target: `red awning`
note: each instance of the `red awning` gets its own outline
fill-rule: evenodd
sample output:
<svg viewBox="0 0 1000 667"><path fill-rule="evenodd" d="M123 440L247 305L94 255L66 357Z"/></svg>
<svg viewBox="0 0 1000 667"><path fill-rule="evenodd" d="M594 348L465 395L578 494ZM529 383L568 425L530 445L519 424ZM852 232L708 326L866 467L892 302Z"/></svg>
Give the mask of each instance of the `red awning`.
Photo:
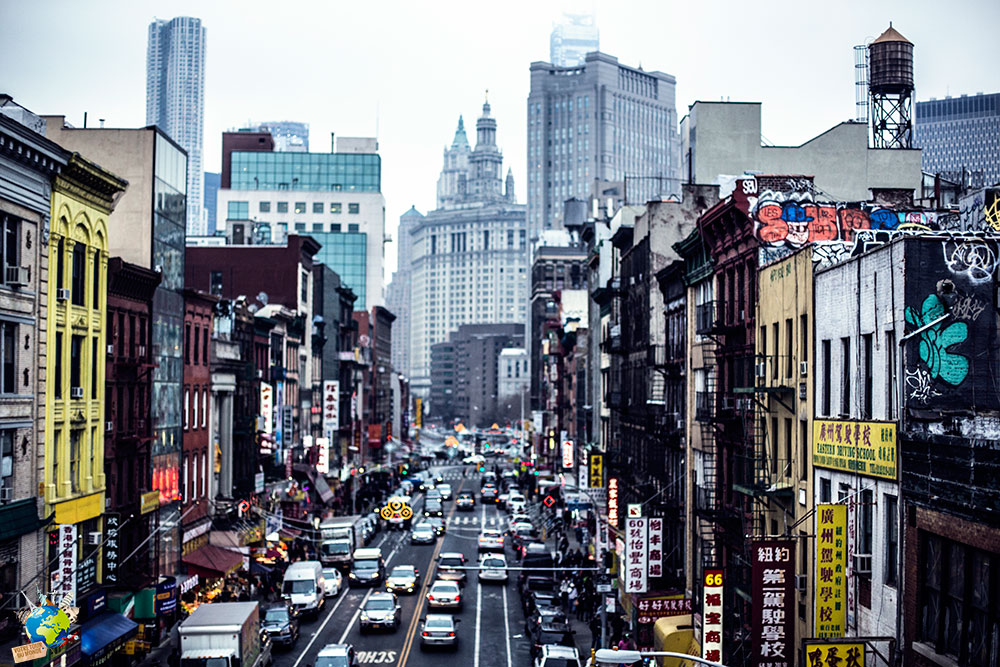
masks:
<svg viewBox="0 0 1000 667"><path fill-rule="evenodd" d="M204 578L217 578L225 576L238 569L243 564L243 557L240 553L212 545L204 545L181 559L188 568L190 574L197 574Z"/></svg>

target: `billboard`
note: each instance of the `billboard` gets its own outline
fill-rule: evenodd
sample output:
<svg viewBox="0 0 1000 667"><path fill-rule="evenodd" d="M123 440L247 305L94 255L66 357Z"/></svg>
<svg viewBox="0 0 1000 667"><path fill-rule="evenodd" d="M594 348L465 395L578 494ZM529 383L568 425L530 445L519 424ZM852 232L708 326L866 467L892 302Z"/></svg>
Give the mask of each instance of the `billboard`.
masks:
<svg viewBox="0 0 1000 667"><path fill-rule="evenodd" d="M318 456L316 466L316 470L321 474L325 475L329 473L329 439L325 437L317 437L315 441L318 451Z"/></svg>
<svg viewBox="0 0 1000 667"><path fill-rule="evenodd" d="M562 467L565 469L572 469L575 463L575 451L574 442L571 440L563 440L561 452L562 454Z"/></svg>
<svg viewBox="0 0 1000 667"><path fill-rule="evenodd" d="M815 603L815 633L817 638L838 638L845 636L847 603L846 589L847 555L847 506L839 504L820 504L816 506Z"/></svg>
<svg viewBox="0 0 1000 667"><path fill-rule="evenodd" d="M339 429L339 381L333 380L328 380L324 382L323 407L323 429L328 438Z"/></svg>
<svg viewBox="0 0 1000 667"><path fill-rule="evenodd" d="M648 588L648 549L647 518L627 518L625 534L625 564L623 569L626 593L645 593Z"/></svg>
<svg viewBox="0 0 1000 667"><path fill-rule="evenodd" d="M868 476L893 480L897 479L897 428L895 422L870 422L815 420L814 425L813 444L813 462L815 466Z"/></svg>
<svg viewBox="0 0 1000 667"><path fill-rule="evenodd" d="M795 612L795 544L793 540L754 540L752 547L752 643L751 664L766 664L776 667L792 667L794 660Z"/></svg>
<svg viewBox="0 0 1000 667"><path fill-rule="evenodd" d="M61 524L56 527L54 542L50 543L54 546L55 553L52 563L50 583L50 590L54 597L68 595L72 601L72 606L76 604L77 537L77 527L73 524Z"/></svg>

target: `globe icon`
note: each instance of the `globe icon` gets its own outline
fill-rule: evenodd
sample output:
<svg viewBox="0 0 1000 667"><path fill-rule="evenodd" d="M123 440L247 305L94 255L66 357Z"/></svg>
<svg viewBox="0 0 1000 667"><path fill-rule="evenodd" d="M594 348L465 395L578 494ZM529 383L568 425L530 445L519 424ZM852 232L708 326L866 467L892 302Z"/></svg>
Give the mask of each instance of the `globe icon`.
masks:
<svg viewBox="0 0 1000 667"><path fill-rule="evenodd" d="M32 641L41 641L50 647L57 646L62 643L70 632L70 621L65 612L57 607L48 605L36 607L25 620L24 625L28 638Z"/></svg>

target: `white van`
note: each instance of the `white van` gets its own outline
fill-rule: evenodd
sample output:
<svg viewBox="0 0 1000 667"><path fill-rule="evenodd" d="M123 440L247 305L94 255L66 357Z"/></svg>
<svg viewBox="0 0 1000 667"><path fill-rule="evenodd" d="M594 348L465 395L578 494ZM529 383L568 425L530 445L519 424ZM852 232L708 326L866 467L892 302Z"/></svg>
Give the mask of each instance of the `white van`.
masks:
<svg viewBox="0 0 1000 667"><path fill-rule="evenodd" d="M318 561L299 561L289 565L286 571L282 588L282 596L289 601L295 610L316 617L325 603L325 577L322 564Z"/></svg>

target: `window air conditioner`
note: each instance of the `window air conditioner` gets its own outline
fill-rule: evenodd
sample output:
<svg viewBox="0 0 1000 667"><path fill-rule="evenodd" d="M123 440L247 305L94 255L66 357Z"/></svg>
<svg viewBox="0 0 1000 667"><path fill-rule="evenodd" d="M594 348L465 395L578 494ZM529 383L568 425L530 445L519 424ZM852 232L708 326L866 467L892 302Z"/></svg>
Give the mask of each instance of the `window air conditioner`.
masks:
<svg viewBox="0 0 1000 667"><path fill-rule="evenodd" d="M807 575L795 575L795 589L799 591L805 591L807 588L808 579Z"/></svg>
<svg viewBox="0 0 1000 667"><path fill-rule="evenodd" d="M146 356L146 346L144 345L138 345L137 347L138 353L138 357L141 358L145 358Z"/></svg>
<svg viewBox="0 0 1000 667"><path fill-rule="evenodd" d="M88 545L98 545L101 543L102 533L98 531L93 531L88 533Z"/></svg>
<svg viewBox="0 0 1000 667"><path fill-rule="evenodd" d="M855 574L870 574L872 570L872 556L869 554L855 554L853 558L853 569Z"/></svg>
<svg viewBox="0 0 1000 667"><path fill-rule="evenodd" d="M800 368L800 377L808 377L808 370L809 366L808 362L800 362L799 366Z"/></svg>
<svg viewBox="0 0 1000 667"><path fill-rule="evenodd" d="M82 387L71 387L70 394L71 399L82 399L84 394Z"/></svg>
<svg viewBox="0 0 1000 667"><path fill-rule="evenodd" d="M756 378L766 378L766 362L760 362L756 364L755 370L755 374Z"/></svg>
<svg viewBox="0 0 1000 667"><path fill-rule="evenodd" d="M57 291L57 300L62 301L68 301L70 298L70 290L67 288L58 288Z"/></svg>
<svg viewBox="0 0 1000 667"><path fill-rule="evenodd" d="M8 286L15 287L23 287L28 285L28 267L23 267L12 266L6 267L5 274L5 282Z"/></svg>
<svg viewBox="0 0 1000 667"><path fill-rule="evenodd" d="M107 355L112 356L113 356L114 352L114 345L109 343L106 347L106 351Z"/></svg>
<svg viewBox="0 0 1000 667"><path fill-rule="evenodd" d="M105 426L106 432L112 432L114 429L114 422L112 421L106 421Z"/></svg>
<svg viewBox="0 0 1000 667"><path fill-rule="evenodd" d="M0 487L0 502L9 502L13 497L13 487Z"/></svg>

